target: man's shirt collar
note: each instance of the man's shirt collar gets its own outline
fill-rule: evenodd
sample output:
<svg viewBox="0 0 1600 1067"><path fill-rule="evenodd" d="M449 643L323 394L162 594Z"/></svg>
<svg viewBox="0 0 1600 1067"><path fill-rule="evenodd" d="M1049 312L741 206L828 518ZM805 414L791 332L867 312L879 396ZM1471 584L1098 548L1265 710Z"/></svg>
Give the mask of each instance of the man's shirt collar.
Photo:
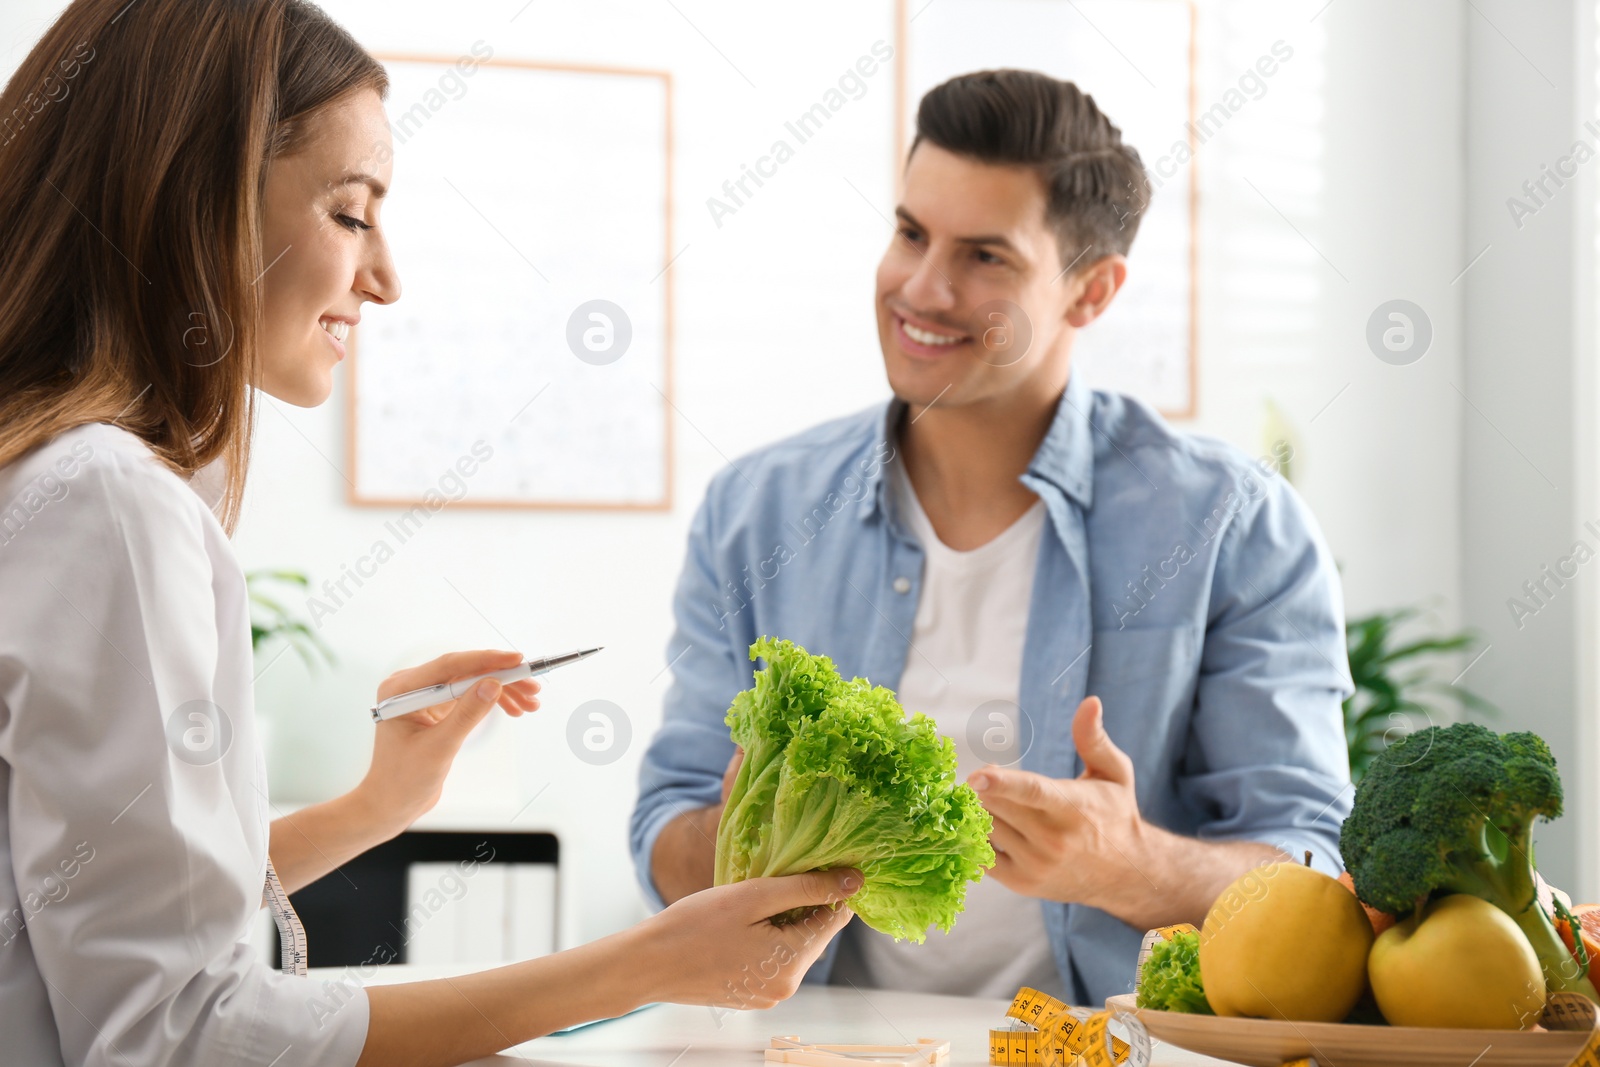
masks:
<svg viewBox="0 0 1600 1067"><path fill-rule="evenodd" d="M1093 430L1090 417L1093 401L1092 391L1074 372L1069 379L1048 431L1030 462L1026 473L1051 484L1086 510L1092 506L1094 465ZM861 518L866 519L878 512L888 515L895 513L889 498L893 488L888 475L890 464L900 462L898 432L907 404L897 397L890 400L884 410L873 445L873 455L889 457L869 474L869 506L861 510Z"/></svg>

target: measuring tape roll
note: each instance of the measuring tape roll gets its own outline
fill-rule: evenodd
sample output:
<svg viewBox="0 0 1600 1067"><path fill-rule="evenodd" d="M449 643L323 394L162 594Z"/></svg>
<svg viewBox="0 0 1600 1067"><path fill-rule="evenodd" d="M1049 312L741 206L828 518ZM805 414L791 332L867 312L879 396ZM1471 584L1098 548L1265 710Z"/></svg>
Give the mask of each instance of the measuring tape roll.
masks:
<svg viewBox="0 0 1600 1067"><path fill-rule="evenodd" d="M1024 987L1005 1014L1016 1022L1011 1028L990 1029L990 1064L996 1067L1068 1067L1080 1061L1089 1067L1148 1067L1150 1042L1146 1029L1132 1013L1074 1009L1041 992ZM1154 944L1183 932L1193 932L1196 928L1190 924L1177 924L1148 931L1144 937L1137 960L1137 970L1141 972ZM1108 1032L1114 1018L1128 1031L1129 1041L1121 1040Z"/></svg>
<svg viewBox="0 0 1600 1067"><path fill-rule="evenodd" d="M267 864L263 900L271 913L279 934L281 971L304 978L307 972L306 935L302 924L279 880L270 859Z"/></svg>
<svg viewBox="0 0 1600 1067"><path fill-rule="evenodd" d="M1600 1006L1583 994L1563 992L1551 995L1546 1003L1539 1023L1549 1030L1588 1030L1589 1035L1582 1049L1570 1062L1569 1067L1600 1067Z"/></svg>
<svg viewBox="0 0 1600 1067"><path fill-rule="evenodd" d="M1073 1008L1042 992L1024 986L1005 1013L1018 1024L1012 1028L990 1030L990 1064L999 1067L1069 1067L1081 1063L1089 1067L1149 1067L1150 1041L1144 1026L1130 1013L1108 1010L1092 1011ZM1125 1041L1110 1033L1109 1026L1113 1020L1125 1027L1129 1040Z"/></svg>

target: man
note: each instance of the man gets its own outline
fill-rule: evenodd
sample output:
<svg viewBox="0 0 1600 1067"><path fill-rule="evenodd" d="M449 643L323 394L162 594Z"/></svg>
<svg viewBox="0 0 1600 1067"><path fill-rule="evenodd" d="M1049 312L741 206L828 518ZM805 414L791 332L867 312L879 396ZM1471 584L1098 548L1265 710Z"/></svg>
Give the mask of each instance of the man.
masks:
<svg viewBox="0 0 1600 1067"><path fill-rule="evenodd" d="M725 773L735 755L723 718L732 696L751 682L747 646L762 633L788 638L897 693L956 740L961 770L994 817L997 860L949 934L900 945L854 922L809 978L968 995L1011 996L1024 983L1088 1005L1131 988L1140 935L1153 925L1200 921L1220 890L1253 865L1310 852L1317 867L1337 870L1337 832L1351 802L1339 702L1350 692L1337 573L1308 509L1283 481L1226 443L1177 433L1140 402L1090 389L1069 370L1074 339L1116 296L1149 187L1137 154L1076 86L1027 71L992 71L953 78L922 100L893 237L876 274L879 339L894 401L758 451L717 476L695 520L678 595L664 723L645 757L632 829L633 854L647 895L667 902L709 885Z"/></svg>

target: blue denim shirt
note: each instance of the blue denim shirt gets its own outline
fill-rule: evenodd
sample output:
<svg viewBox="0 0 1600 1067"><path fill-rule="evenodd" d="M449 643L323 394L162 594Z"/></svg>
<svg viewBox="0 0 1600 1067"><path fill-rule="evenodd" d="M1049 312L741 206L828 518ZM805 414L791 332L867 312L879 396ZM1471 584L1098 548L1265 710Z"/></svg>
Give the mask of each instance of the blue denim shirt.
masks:
<svg viewBox="0 0 1600 1067"><path fill-rule="evenodd" d="M1270 843L1297 857L1310 848L1319 868L1338 871L1337 833L1352 801L1340 702L1351 692L1339 581L1333 560L1306 505L1281 478L1228 443L1172 430L1155 412L1128 397L1090 390L1073 375L1045 439L1021 479L1047 506L1024 648L1019 702L1035 733L1021 767L1060 779L1081 773L1069 726L1078 703L1089 693L1102 698L1108 735L1132 758L1142 817L1170 831L1209 840L1240 839ZM733 746L723 718L733 696L752 681L748 646L763 633L786 638L834 659L842 673L896 689L907 659L924 561L923 550L897 515L887 466L898 461L895 428L904 405L895 402L823 425L742 458L714 478L695 519L675 602L676 630L667 649L673 677L661 726L645 755L630 835L633 858L646 895L660 906L650 875L650 856L661 828L680 812L715 804ZM1093 1004L1131 989L1142 932L1091 906L1041 901L1063 982L1076 1003ZM812 969L807 981L826 981L836 945Z"/></svg>

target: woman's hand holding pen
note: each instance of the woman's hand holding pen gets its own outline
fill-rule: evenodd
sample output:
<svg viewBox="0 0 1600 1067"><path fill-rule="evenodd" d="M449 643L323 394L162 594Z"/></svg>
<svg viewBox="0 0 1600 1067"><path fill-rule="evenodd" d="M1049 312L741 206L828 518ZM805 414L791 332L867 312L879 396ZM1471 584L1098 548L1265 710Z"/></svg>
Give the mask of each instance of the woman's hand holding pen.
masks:
<svg viewBox="0 0 1600 1067"><path fill-rule="evenodd" d="M497 703L513 717L539 708L540 683L532 678L503 685L489 678L461 698L380 723L376 726L373 756L367 775L355 791L369 804L375 818L389 821L395 834L436 805L448 772L464 740ZM515 666L523 662L521 653L513 651L480 650L447 654L422 665L394 673L378 686L378 700L416 689Z"/></svg>
<svg viewBox="0 0 1600 1067"><path fill-rule="evenodd" d="M455 700L383 721L376 726L371 766L361 783L349 793L273 820L269 854L286 891L294 892L370 848L399 834L436 804L451 765L465 739L497 703L513 716L538 709L539 683L531 678L504 685L489 679L481 696L475 690ZM392 674L379 686L378 699L441 683L450 682L521 664L520 653L482 650L449 654L422 665Z"/></svg>

